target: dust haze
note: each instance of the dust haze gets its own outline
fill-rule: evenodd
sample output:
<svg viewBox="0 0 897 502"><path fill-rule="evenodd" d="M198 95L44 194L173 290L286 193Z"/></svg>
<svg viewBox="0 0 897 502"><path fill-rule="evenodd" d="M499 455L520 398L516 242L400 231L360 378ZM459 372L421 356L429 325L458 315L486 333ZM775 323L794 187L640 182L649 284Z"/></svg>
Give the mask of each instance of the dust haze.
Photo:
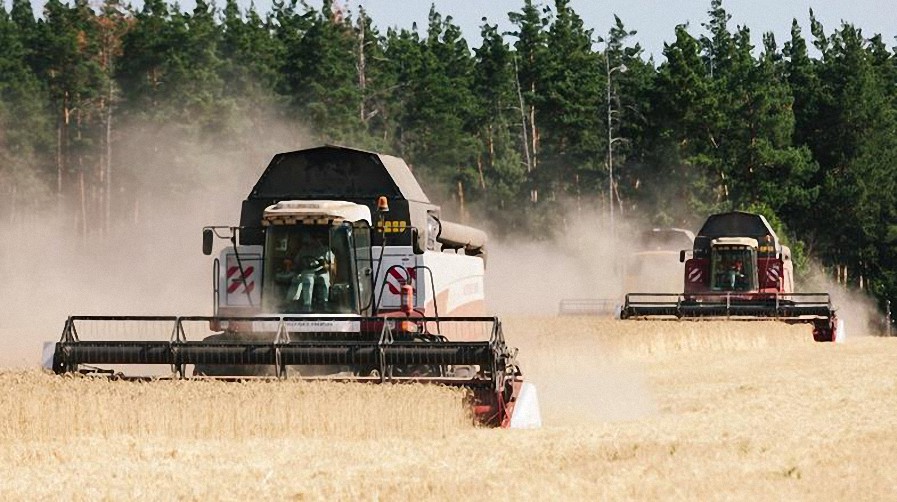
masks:
<svg viewBox="0 0 897 502"><path fill-rule="evenodd" d="M212 260L201 252L201 231L204 225L238 225L240 204L274 154L311 145L308 132L268 117L247 135L220 136L214 143L194 144L180 137L175 126L149 129L144 124L123 125L120 130L123 137L114 155L113 180L116 188L111 227L106 233L81 231L76 209L50 207L19 216L14 222L5 214L0 221L0 275L3 279L0 296L4 312L0 317L0 336L3 340L0 367L34 367L39 363L42 343L58 340L68 315L211 315L212 305Z"/></svg>
<svg viewBox="0 0 897 502"><path fill-rule="evenodd" d="M572 212L565 218L566 228L552 236L516 237L511 240L489 240L486 270L486 300L490 310L499 314L553 315L557 313L560 300L569 298L621 300L623 293L622 273L628 251L635 245L630 224L618 221L611 232L609 215L593 209Z"/></svg>
<svg viewBox="0 0 897 502"><path fill-rule="evenodd" d="M839 320L843 322L843 333L839 333L849 343L850 337L863 336L876 336L884 334L887 327L884 314L880 312L875 300L865 291L849 287L839 283L823 271L822 266L814 262L810 267L809 275L805 278L797 277L795 281L797 291L810 292L825 292L829 293L833 307Z"/></svg>
<svg viewBox="0 0 897 502"><path fill-rule="evenodd" d="M502 317L508 343L519 349L518 358L525 378L536 385L545 426L563 426L602 421L633 420L656 413L656 406L643 370L635 364L615 359L612 350L591 333L581 328L585 318L556 317L561 299L586 299L607 301L612 305L621 304L627 286L637 287L625 280L627 260L637 245L639 225L617 218L612 232L608 213L596 209L571 211L565 216L566 227L549 238L538 239L490 240L486 270L486 298L489 311Z"/></svg>
<svg viewBox="0 0 897 502"><path fill-rule="evenodd" d="M504 328L509 344L519 349L518 358L525 379L536 386L544 425L549 427L579 425L598 422L635 420L656 414L657 406L644 368L637 363L619 358L616 350L605 343L608 338L596 336L595 330L583 326L590 323L588 318L511 316L504 319Z"/></svg>

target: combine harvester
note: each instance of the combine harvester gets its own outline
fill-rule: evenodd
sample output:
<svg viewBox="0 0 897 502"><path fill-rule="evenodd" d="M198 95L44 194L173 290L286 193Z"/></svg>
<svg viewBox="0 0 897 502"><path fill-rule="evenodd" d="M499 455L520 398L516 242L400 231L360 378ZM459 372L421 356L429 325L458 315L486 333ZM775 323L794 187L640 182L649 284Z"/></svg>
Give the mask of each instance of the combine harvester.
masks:
<svg viewBox="0 0 897 502"><path fill-rule="evenodd" d="M472 389L474 413L481 423L504 427L538 427L540 420L535 388L524 380L515 360L516 349L507 347L498 318L482 316L485 309L483 281L486 236L482 231L441 219L439 206L431 204L403 159L344 147L326 146L276 155L243 202L239 227L208 227L203 230L203 252L211 255L216 237L231 241L213 262L214 316L202 317L71 316L66 322L60 341L45 348L45 365L58 374L77 372L123 376L119 371L95 365L129 369L158 365L171 367L166 377L183 378L189 375L214 378L291 377L367 382L430 382ZM161 339L140 340L123 337L160 325L165 331ZM86 340L86 326L113 339Z"/></svg>
<svg viewBox="0 0 897 502"><path fill-rule="evenodd" d="M794 275L790 249L780 243L776 234L763 216L744 212L732 212L709 216L694 241L692 257L686 261L686 250L681 250L679 261L684 263L684 294L657 293L627 293L621 313L621 319L690 319L777 320L789 323L813 323L813 338L818 341L834 341L838 339L840 327L828 293L794 293Z"/></svg>
<svg viewBox="0 0 897 502"><path fill-rule="evenodd" d="M618 315L623 301L623 292L628 291L637 291L652 288L662 291L678 291L681 278L675 267L679 257L679 252L685 247L691 247L694 240L693 232L679 228L654 228L642 232L634 250L627 258L623 266L623 289L618 292L617 296L601 298L578 298L562 299L559 303L558 314L562 316L581 315L610 317Z"/></svg>

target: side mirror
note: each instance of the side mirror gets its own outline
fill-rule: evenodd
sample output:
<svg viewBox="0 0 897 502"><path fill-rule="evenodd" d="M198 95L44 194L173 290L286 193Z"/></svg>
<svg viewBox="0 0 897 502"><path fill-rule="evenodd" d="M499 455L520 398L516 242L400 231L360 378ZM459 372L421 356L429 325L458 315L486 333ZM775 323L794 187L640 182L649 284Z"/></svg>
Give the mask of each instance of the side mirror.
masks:
<svg viewBox="0 0 897 502"><path fill-rule="evenodd" d="M680 250L679 259L680 262L684 262L685 261L686 251L687 250Z"/></svg>
<svg viewBox="0 0 897 502"><path fill-rule="evenodd" d="M204 255L211 255L213 246L214 236L214 231L210 228L203 228L203 240L202 249Z"/></svg>

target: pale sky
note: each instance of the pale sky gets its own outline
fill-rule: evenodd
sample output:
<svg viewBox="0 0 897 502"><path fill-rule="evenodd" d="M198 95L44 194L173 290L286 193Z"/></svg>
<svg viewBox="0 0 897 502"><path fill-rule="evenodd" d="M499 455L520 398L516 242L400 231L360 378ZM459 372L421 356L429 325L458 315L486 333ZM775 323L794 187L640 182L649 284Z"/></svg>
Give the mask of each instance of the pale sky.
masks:
<svg viewBox="0 0 897 502"><path fill-rule="evenodd" d="M877 33L882 34L888 47L893 48L897 43L897 0L723 0L723 6L732 16L730 28L733 32L737 24L750 27L755 45L760 45L762 33L772 30L780 47L790 38L791 20L796 18L801 26L805 37L810 39L809 12L811 7L829 34L844 20L858 26L868 38ZM617 14L629 30L637 30L636 40L659 62L662 58L663 43L673 41L675 25L689 22L691 34L695 35L702 32L701 23L707 20L711 0L607 0L603 1L571 0L571 6L582 18L586 27L593 29L596 35L606 33L613 24L613 15ZM452 16L454 22L462 28L465 38L472 47L478 46L481 20L485 16L490 24L498 24L501 29L509 31L512 27L506 14L511 11L519 12L524 0L377 0L341 0L343 5L353 10L362 4L383 33L390 26L410 28L413 22L417 22L420 30L426 30L428 12L432 3L443 16ZM270 0L255 0L258 10L267 10L270 5ZM320 0L309 0L309 5L320 6ZM553 0L548 0L541 3L553 5Z"/></svg>
<svg viewBox="0 0 897 502"><path fill-rule="evenodd" d="M747 25L751 30L755 45L760 45L762 33L772 30L780 47L790 36L791 20L796 18L801 26L805 37L809 39L809 10L811 6L829 34L840 25L842 20L858 26L868 38L877 33L883 34L887 46L893 49L897 32L897 0L723 0L723 7L732 15L730 30L734 30L737 25ZM595 34L605 34L613 24L613 14L620 16L627 28L639 31L635 38L645 48L646 54L653 54L658 61L662 60L663 43L673 40L675 25L689 22L691 34L696 35L702 32L701 23L706 21L711 0L607 0L601 1L571 0L571 6L583 19L586 27L594 29ZM428 13L432 2L443 16L451 16L454 22L462 28L465 37L472 48L478 46L481 20L485 16L490 24L498 24L503 31L512 29L507 13L511 11L520 12L524 0L386 0L340 0L341 4L354 11L362 4L383 34L388 27L410 28L415 21L422 32L426 29ZM271 0L254 0L257 9L264 13L270 9ZM180 5L185 10L194 8L194 0L181 0ZM306 0L313 7L320 6L321 0ZM39 11L42 0L33 0L35 9ZM553 0L542 0L543 4L553 5ZM239 0L245 7L251 0ZM141 5L141 0L131 0L136 5ZM218 0L219 7L224 4L223 0Z"/></svg>

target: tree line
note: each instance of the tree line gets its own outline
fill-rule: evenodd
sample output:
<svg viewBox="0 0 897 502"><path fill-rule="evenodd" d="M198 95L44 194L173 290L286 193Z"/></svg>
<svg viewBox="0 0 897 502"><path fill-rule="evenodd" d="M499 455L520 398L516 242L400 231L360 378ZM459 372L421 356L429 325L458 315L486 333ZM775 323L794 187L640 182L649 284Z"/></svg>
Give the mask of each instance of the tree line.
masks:
<svg viewBox="0 0 897 502"><path fill-rule="evenodd" d="M0 214L9 221L43 206L66 212L82 233L103 232L133 195L153 183L188 192L198 154L178 154L177 145L210 146L223 135L236 158L273 140L264 133L273 121L307 129L320 141L352 145L404 157L429 187L435 187L464 214L487 215L504 232L529 236L557 231L584 206L611 209L622 218L637 215L648 224L696 227L709 213L743 208L764 213L788 237L797 255L817 257L838 281L889 299L897 294L897 193L893 166L897 163L897 60L888 42L849 23L827 30L810 11L809 35L794 20L789 39L780 44L770 32L755 47L748 26L733 26L721 0L712 0L702 26L676 25L659 62L648 57L619 17L605 33L586 26L567 0L546 3L524 0L520 9L508 14L513 29L505 34L484 18L478 47L470 47L459 27L432 7L427 26L381 31L361 7L352 13L325 0L319 9L297 0L277 0L266 14L227 0L222 8L202 0L188 13L162 0L146 0L140 9L110 0L95 8L85 0L49 0L36 18L29 0L12 0L0 8ZM146 164L132 159L156 159L184 172L183 178L159 180Z"/></svg>

